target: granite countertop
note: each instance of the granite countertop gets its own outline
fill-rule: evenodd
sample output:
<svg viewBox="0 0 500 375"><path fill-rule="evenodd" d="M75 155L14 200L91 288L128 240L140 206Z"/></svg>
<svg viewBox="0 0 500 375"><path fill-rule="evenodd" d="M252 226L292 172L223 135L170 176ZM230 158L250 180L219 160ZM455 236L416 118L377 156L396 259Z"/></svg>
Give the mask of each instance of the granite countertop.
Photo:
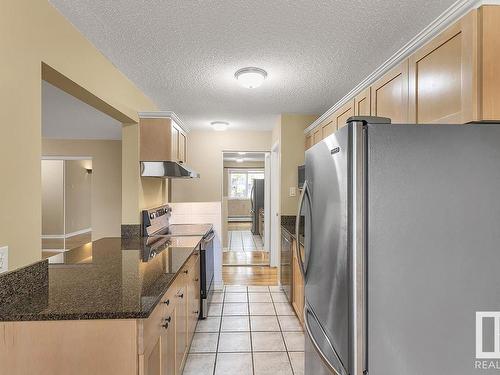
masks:
<svg viewBox="0 0 500 375"><path fill-rule="evenodd" d="M51 259L48 268L48 283L30 294L17 298L13 297L0 304L0 321L53 320L104 319L136 319L147 318L168 289L177 274L200 243L202 236L188 236L184 237L173 237L170 242L160 238L135 238L131 239L113 238L104 238L60 254L60 258Z"/></svg>
<svg viewBox="0 0 500 375"><path fill-rule="evenodd" d="M290 215L288 216L282 216L281 223L281 227L285 230L296 240L295 221L296 216L292 216ZM301 222L299 237L299 243L304 246L304 234L303 236L304 231L303 222Z"/></svg>

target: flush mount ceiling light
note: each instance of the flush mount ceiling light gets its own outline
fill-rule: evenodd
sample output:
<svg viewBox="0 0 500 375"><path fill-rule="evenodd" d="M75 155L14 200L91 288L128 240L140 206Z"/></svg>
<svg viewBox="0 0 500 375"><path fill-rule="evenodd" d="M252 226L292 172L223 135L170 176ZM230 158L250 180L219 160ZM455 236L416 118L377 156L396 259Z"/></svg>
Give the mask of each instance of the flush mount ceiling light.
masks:
<svg viewBox="0 0 500 375"><path fill-rule="evenodd" d="M228 129L229 124L228 122L218 121L213 121L215 122L211 122L210 124L216 132L217 131L224 131Z"/></svg>
<svg viewBox="0 0 500 375"><path fill-rule="evenodd" d="M239 155L246 155L246 152L238 152Z"/></svg>
<svg viewBox="0 0 500 375"><path fill-rule="evenodd" d="M244 161L244 159L242 158L237 158L236 161L238 163L243 163Z"/></svg>
<svg viewBox="0 0 500 375"><path fill-rule="evenodd" d="M267 72L262 69L254 67L248 67L237 70L234 76L239 83L244 87L252 89L252 88L256 88L262 85L267 76Z"/></svg>

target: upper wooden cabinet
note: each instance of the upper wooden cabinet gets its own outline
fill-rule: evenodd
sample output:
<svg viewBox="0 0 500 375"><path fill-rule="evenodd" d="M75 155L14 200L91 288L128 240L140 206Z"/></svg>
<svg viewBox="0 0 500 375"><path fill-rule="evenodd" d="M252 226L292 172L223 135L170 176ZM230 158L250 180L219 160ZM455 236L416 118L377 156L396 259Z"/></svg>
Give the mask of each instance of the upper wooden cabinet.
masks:
<svg viewBox="0 0 500 375"><path fill-rule="evenodd" d="M342 107L309 132L313 135L312 142L306 143L306 148L345 125L345 120L352 115L388 117L394 123L453 123L460 124L485 121L500 121L500 5L485 5L469 12L372 84L356 95Z"/></svg>
<svg viewBox="0 0 500 375"><path fill-rule="evenodd" d="M313 133L313 144L316 144L321 141L322 137L322 129L323 128L319 127L315 129Z"/></svg>
<svg viewBox="0 0 500 375"><path fill-rule="evenodd" d="M354 101L354 115L357 116L370 116L371 114L371 89L372 88L368 87L357 95L355 96Z"/></svg>
<svg viewBox="0 0 500 375"><path fill-rule="evenodd" d="M324 122L320 125L321 131L321 139L323 139L331 134L332 134L337 130L337 126L335 116L332 115Z"/></svg>
<svg viewBox="0 0 500 375"><path fill-rule="evenodd" d="M475 106L477 92L475 88L476 72L476 66L475 57L477 49L477 12L473 11L465 16L415 53L409 59L409 99L410 123L465 123L477 118Z"/></svg>
<svg viewBox="0 0 500 375"><path fill-rule="evenodd" d="M346 125L347 121L347 119L353 116L354 116L355 112L354 107L355 109L355 104L354 99L348 102L334 113L336 128L338 130Z"/></svg>
<svg viewBox="0 0 500 375"><path fill-rule="evenodd" d="M409 58L409 121L415 123L466 123L474 121L500 120L500 68L498 63L500 56L500 11L498 6L484 6L477 10L473 10L420 49Z"/></svg>
<svg viewBox="0 0 500 375"><path fill-rule="evenodd" d="M387 117L391 119L393 123L408 123L408 61L406 60L391 70L378 80L371 86L371 116Z"/></svg>
<svg viewBox="0 0 500 375"><path fill-rule="evenodd" d="M312 133L308 133L306 136L305 143L305 148L306 150L313 146L313 137Z"/></svg>
<svg viewBox="0 0 500 375"><path fill-rule="evenodd" d="M156 118L149 117L145 118L141 118L139 126L140 132L140 161L173 161L182 163L186 162L187 137L184 131L173 119L166 117L160 117Z"/></svg>

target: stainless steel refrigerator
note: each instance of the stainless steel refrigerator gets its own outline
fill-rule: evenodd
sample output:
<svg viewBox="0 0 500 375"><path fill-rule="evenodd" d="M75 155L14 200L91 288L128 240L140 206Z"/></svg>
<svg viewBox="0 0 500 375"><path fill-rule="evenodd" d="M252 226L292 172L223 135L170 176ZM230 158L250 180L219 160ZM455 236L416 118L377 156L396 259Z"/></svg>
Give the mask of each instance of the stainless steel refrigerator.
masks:
<svg viewBox="0 0 500 375"><path fill-rule="evenodd" d="M299 262L305 275L306 375L339 374L407 375L422 374L472 375L495 370L477 370L476 312L500 311L500 124L446 125L389 125L390 119L354 117L346 126L306 151L306 181L300 201L299 216L305 220L305 256ZM479 342L480 348L500 350L500 321L484 325L484 342Z"/></svg>
<svg viewBox="0 0 500 375"><path fill-rule="evenodd" d="M254 179L251 191L251 207L252 225L251 232L256 235L260 235L259 224L259 213L261 208L264 208L264 183L265 185L264 179Z"/></svg>

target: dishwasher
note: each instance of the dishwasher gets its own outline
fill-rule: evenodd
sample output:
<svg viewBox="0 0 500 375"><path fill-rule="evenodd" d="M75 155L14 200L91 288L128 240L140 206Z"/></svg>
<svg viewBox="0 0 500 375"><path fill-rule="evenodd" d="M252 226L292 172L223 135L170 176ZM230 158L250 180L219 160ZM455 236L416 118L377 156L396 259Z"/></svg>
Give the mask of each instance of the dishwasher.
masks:
<svg viewBox="0 0 500 375"><path fill-rule="evenodd" d="M289 302L292 302L292 237L289 232L282 228L281 231L281 250L280 273L280 283L283 290L286 295Z"/></svg>

